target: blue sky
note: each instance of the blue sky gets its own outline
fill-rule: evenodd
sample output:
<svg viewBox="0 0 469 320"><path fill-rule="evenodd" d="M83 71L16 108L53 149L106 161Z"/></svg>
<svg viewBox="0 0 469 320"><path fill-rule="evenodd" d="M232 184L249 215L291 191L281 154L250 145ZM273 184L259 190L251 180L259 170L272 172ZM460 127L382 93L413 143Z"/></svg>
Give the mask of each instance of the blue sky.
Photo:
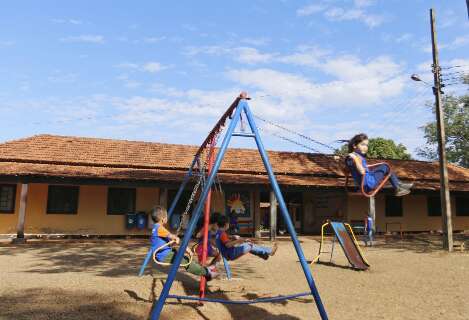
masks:
<svg viewBox="0 0 469 320"><path fill-rule="evenodd" d="M437 1L358 0L282 1L139 1L43 1L5 2L0 13L0 110L0 142L42 133L178 143L199 144L218 118L241 90L247 90L253 98L250 103L254 113L327 143L361 132L393 139L406 145L412 153L424 141L420 127L433 117L425 102L432 100L431 89L408 78L414 72L431 82L431 58L428 9L432 6L436 9L440 58L443 66L461 66L446 71L469 71L469 26L465 0ZM272 136L278 130L260 123L267 148L282 150L306 150ZM445 92L465 92L465 87L451 86ZM306 141L300 141L320 151L329 151ZM235 141L235 146L250 146L243 141Z"/></svg>

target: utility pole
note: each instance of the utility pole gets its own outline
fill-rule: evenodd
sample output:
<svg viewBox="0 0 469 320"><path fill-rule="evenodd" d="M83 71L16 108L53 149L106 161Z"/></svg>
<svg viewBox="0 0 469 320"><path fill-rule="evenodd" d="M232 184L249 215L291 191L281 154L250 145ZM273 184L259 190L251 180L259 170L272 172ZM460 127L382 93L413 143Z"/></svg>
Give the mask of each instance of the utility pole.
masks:
<svg viewBox="0 0 469 320"><path fill-rule="evenodd" d="M468 20L469 18L469 0L466 0L467 9L468 13Z"/></svg>
<svg viewBox="0 0 469 320"><path fill-rule="evenodd" d="M444 116L441 104L441 69L439 65L437 42L437 37L435 23L435 12L433 8L430 11L430 15L432 46L433 63L432 67L434 76L434 83L433 92L435 96L436 115L437 125L438 150L439 158L440 184L440 197L442 216L443 248L451 253L453 250L453 239L452 222L451 205L449 187L447 165L445 145L446 139L445 139Z"/></svg>

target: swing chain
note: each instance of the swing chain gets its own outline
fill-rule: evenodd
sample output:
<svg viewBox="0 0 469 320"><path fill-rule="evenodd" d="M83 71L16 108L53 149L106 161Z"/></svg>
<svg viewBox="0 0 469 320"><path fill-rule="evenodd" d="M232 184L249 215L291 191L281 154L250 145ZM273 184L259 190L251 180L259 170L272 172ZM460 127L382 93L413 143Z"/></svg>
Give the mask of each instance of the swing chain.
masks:
<svg viewBox="0 0 469 320"><path fill-rule="evenodd" d="M185 209L181 217L179 225L177 229L177 234L178 232L178 235L181 230L183 225L183 221L185 220L188 215L191 206L194 200L198 190L204 179L204 175L202 173L205 167L206 163L205 161L204 164L202 168L199 168L199 172L200 172L198 181L197 181L196 185L195 185L190 197Z"/></svg>
<svg viewBox="0 0 469 320"><path fill-rule="evenodd" d="M197 159L197 163L199 174L199 178L192 192L188 202L184 211L181 217L179 225L177 229L177 233L179 233L183 226L183 221L187 218L190 208L201 185L203 186L205 183L205 170L208 164L210 153L210 149L205 149L205 158L202 166L200 168L200 158ZM219 132L215 134L214 139L214 143L210 145L214 147L217 143L221 133L224 129L224 127L221 127Z"/></svg>

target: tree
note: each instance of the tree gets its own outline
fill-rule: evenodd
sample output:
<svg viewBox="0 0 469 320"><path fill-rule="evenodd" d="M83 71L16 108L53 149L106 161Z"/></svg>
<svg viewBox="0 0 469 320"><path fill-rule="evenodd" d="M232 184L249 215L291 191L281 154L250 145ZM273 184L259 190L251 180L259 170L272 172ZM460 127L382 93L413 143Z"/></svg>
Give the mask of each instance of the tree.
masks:
<svg viewBox="0 0 469 320"><path fill-rule="evenodd" d="M396 159L407 160L411 159L411 155L407 152L407 148L401 143L397 144L392 140L379 137L369 139L369 148L367 156L371 158L392 159ZM348 154L348 148L347 143L340 148L336 150L335 153L340 155L344 155Z"/></svg>
<svg viewBox="0 0 469 320"><path fill-rule="evenodd" d="M448 95L443 98L443 105L444 121L446 137L446 150L448 162L456 164L464 167L469 168L469 95L464 95L459 97ZM417 150L419 156L432 160L438 160L438 155L437 148L438 146L436 122L430 122L422 127L426 141L426 146ZM435 106L431 103L432 112L435 113Z"/></svg>

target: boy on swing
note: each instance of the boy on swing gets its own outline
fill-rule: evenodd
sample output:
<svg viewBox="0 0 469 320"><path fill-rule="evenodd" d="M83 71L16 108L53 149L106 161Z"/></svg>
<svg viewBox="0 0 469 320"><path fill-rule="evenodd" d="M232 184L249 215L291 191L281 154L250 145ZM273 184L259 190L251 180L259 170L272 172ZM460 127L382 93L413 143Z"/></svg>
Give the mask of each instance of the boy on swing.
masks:
<svg viewBox="0 0 469 320"><path fill-rule="evenodd" d="M363 181L365 192L370 192L377 188L386 176L389 175L389 179L395 191L395 196L403 196L409 194L413 184L411 183L402 183L394 173L393 173L388 165L382 164L373 168L368 168L365 156L368 151L368 145L369 143L368 136L362 133L354 136L348 143L348 151L349 153L346 160L347 165L351 170L352 177L357 183Z"/></svg>
<svg viewBox="0 0 469 320"><path fill-rule="evenodd" d="M218 221L218 230L216 234L216 240L222 255L228 260L235 260L245 254L249 253L259 257L265 260L272 256L276 253L277 248L277 244L275 242L272 248L268 247L260 246L253 244L250 240L242 238L238 236L234 236L230 237L227 232L230 226L228 218L224 215L220 215Z"/></svg>
<svg viewBox="0 0 469 320"><path fill-rule="evenodd" d="M179 244L180 240L178 236L169 232L164 226L168 220L167 210L161 206L154 206L151 212L151 217L154 223L151 236L151 241L152 251L160 248L156 255L156 261L164 263L173 263L177 250L166 244L172 241L174 241L176 245ZM205 276L208 282L209 281L218 275L215 270L215 266L205 267L195 262L188 264L190 260L185 255L180 265L187 265L183 268L188 272L198 276Z"/></svg>
<svg viewBox="0 0 469 320"><path fill-rule="evenodd" d="M215 237L218 227L217 223L219 218L221 214L216 212L209 217L208 234L207 257L211 257L213 258L209 265L213 265L219 261L220 261L221 257L216 246ZM203 234L204 230L203 225L203 217L199 222L197 226L198 231L195 236L198 241L194 250L198 257L198 261L202 261L203 247Z"/></svg>

